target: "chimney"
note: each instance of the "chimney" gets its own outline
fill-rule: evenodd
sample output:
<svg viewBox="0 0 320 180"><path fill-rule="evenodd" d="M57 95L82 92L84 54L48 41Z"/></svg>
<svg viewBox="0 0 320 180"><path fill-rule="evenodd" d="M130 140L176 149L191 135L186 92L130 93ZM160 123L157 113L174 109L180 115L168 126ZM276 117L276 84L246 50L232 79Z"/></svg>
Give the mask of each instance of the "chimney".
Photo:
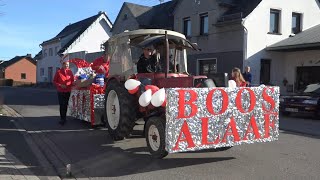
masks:
<svg viewBox="0 0 320 180"><path fill-rule="evenodd" d="M32 58L32 55L31 54L27 54L26 56Z"/></svg>

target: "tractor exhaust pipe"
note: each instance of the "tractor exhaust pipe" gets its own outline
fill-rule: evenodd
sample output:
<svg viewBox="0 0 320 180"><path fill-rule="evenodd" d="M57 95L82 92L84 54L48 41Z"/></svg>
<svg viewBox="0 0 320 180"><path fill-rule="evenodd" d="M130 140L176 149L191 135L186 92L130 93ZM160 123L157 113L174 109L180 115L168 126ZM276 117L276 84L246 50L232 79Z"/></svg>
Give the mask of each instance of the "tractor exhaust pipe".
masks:
<svg viewBox="0 0 320 180"><path fill-rule="evenodd" d="M165 31L165 35L166 47L166 65L165 78L169 77L168 76L169 70L169 44L167 31Z"/></svg>

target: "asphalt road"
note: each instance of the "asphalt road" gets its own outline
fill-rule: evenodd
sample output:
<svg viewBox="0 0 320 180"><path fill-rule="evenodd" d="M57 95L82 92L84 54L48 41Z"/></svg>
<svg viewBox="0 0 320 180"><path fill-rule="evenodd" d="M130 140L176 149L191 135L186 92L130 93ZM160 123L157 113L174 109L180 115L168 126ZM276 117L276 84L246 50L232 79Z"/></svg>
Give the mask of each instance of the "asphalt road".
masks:
<svg viewBox="0 0 320 180"><path fill-rule="evenodd" d="M78 179L84 178L99 179L194 179L244 179L248 180L267 179L298 179L320 179L320 158L319 154L320 144L320 136L318 135L320 127L320 121L310 119L286 118L280 117L280 128L290 130L280 132L279 140L274 142L237 146L223 152L205 151L200 152L172 154L161 160L151 159L146 149L145 139L139 136L141 127L136 127L136 137L118 142L112 142L104 128L92 129L89 124L74 120L69 120L65 126L61 127L58 123L59 117L56 93L52 91L27 89L9 88L0 87L0 94L3 98L5 103L25 117L21 123L41 149L47 159L54 167L55 171L61 175L65 172L65 164L71 164L73 175Z"/></svg>

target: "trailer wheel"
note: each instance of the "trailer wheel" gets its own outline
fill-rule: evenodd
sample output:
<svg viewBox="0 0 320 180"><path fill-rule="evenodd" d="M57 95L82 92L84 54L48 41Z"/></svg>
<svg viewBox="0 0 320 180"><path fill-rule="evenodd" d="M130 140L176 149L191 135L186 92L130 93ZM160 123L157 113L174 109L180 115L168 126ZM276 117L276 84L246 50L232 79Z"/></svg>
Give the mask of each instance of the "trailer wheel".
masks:
<svg viewBox="0 0 320 180"><path fill-rule="evenodd" d="M153 157L159 159L161 159L168 155L168 153L165 149L165 119L158 117L151 117L146 123L145 135L148 149L152 156Z"/></svg>
<svg viewBox="0 0 320 180"><path fill-rule="evenodd" d="M132 131L135 124L136 115L135 108L132 108L133 104L133 98L124 87L124 86L115 80L111 80L108 84L105 93L105 110L106 126L111 137L115 140L121 140L129 136Z"/></svg>

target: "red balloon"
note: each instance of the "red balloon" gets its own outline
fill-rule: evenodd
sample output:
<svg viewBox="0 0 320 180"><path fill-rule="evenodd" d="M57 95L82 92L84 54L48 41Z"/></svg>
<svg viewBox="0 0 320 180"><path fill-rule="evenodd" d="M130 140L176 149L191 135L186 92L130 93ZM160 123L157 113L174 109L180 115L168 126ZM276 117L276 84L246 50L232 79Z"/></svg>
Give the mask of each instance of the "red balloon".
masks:
<svg viewBox="0 0 320 180"><path fill-rule="evenodd" d="M152 92L152 94L153 94L159 90L160 89L156 86L152 85L146 85L145 88L145 90L149 90L149 88Z"/></svg>

